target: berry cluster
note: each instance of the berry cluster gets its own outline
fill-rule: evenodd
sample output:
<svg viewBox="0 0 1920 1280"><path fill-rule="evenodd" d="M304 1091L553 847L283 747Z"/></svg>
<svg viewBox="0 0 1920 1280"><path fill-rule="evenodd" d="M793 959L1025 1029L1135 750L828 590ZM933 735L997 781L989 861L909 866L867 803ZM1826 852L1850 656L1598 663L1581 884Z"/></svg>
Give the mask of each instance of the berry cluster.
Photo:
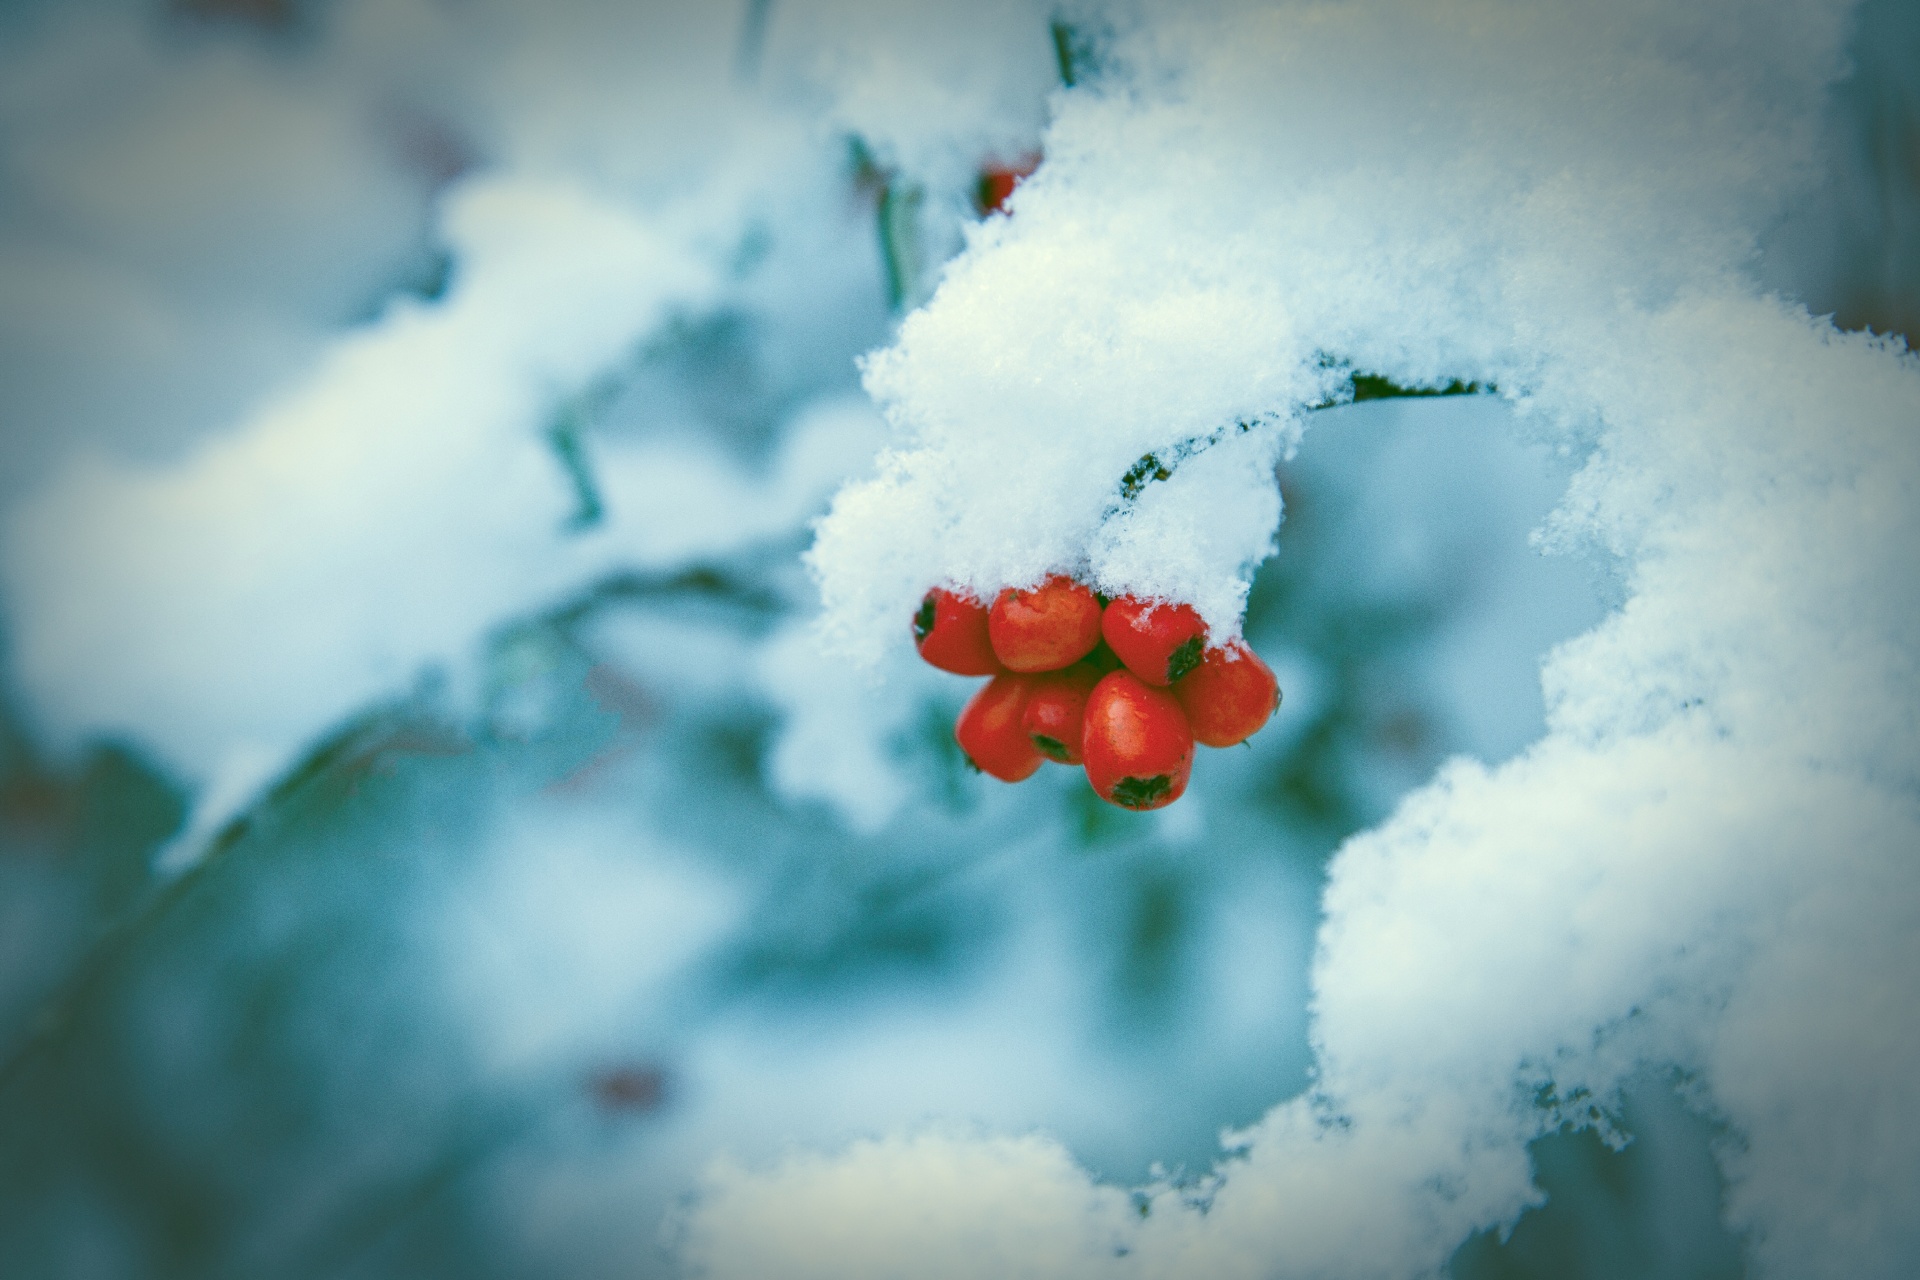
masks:
<svg viewBox="0 0 1920 1280"><path fill-rule="evenodd" d="M993 677L969 701L956 722L955 737L975 769L1012 783L1031 777L1045 759L1083 767L1100 797L1128 809L1151 810L1172 803L1186 790L1196 742L1215 747L1236 745L1263 726L1280 704L1280 691L1272 671L1240 640L1209 648L1205 623L1191 607L1122 596L1109 601L1072 579L1055 577L1030 590L1003 590L990 606L942 587L927 592L912 622L916 645L925 661L951 673Z"/></svg>

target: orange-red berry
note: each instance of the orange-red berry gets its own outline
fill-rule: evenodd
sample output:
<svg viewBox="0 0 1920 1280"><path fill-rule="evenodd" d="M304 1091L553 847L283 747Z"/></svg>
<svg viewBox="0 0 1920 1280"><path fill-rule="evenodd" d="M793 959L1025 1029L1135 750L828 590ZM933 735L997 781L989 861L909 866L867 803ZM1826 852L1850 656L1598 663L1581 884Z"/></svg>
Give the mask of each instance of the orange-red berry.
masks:
<svg viewBox="0 0 1920 1280"><path fill-rule="evenodd" d="M989 611L988 626L992 649L1007 669L1017 672L1039 672L1063 669L1087 655L1101 638L1101 604L1089 587L1057 575L1032 590L1003 589Z"/></svg>
<svg viewBox="0 0 1920 1280"><path fill-rule="evenodd" d="M983 214L1000 211L1018 183L1033 172L1039 161L1038 155L1026 157L1014 164L991 164L981 168L976 189L976 201Z"/></svg>
<svg viewBox="0 0 1920 1280"><path fill-rule="evenodd" d="M1282 694L1272 670L1247 646L1239 640L1206 650L1199 665L1172 689L1184 710L1196 741L1214 747L1234 746L1262 728L1279 706Z"/></svg>
<svg viewBox="0 0 1920 1280"><path fill-rule="evenodd" d="M988 609L986 605L970 597L941 588L935 588L927 593L913 619L915 643L923 659L938 668L960 675L994 675L1005 670L993 651L988 631Z"/></svg>
<svg viewBox="0 0 1920 1280"><path fill-rule="evenodd" d="M1093 689L1086 706L1082 741L1085 767L1091 785L1103 799L1136 811L1156 809L1177 800L1187 787L1194 753L1194 740L1180 703L1168 690L1152 687L1125 669L1105 675Z"/></svg>
<svg viewBox="0 0 1920 1280"><path fill-rule="evenodd" d="M1048 758L1060 763L1074 765L1082 763L1082 744L1084 713L1089 694L1107 670L1093 664L1090 657L1061 671L1032 676L1033 685L1022 715L1022 726L1035 747Z"/></svg>
<svg viewBox="0 0 1920 1280"><path fill-rule="evenodd" d="M1102 621L1103 638L1129 670L1149 684L1164 687L1177 682L1200 663L1207 627L1196 611L1188 605L1149 601L1132 596L1120 596L1107 605Z"/></svg>
<svg viewBox="0 0 1920 1280"><path fill-rule="evenodd" d="M971 764L980 771L1007 782L1018 782L1032 775L1041 766L1042 758L1022 727L1022 714L1031 685L1030 677L1002 673L986 683L964 707L955 724L955 737Z"/></svg>

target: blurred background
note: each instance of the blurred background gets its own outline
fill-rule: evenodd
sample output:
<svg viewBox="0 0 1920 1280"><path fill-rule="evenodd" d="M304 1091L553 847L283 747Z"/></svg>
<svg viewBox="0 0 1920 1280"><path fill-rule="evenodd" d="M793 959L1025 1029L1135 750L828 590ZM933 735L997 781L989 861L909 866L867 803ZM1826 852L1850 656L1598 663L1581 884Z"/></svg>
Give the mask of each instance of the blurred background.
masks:
<svg viewBox="0 0 1920 1280"><path fill-rule="evenodd" d="M0 9L0 809L0 1275L28 1277L646 1276L672 1274L672 1215L716 1156L750 1162L922 1124L1052 1134L1111 1182L1204 1178L1222 1138L1308 1083L1308 980L1326 858L1453 754L1505 760L1541 732L1540 655L1596 622L1616 598L1612 565L1539 555L1529 540L1581 459L1543 445L1492 395L1416 395L1362 375L1275 476L1287 506L1277 553L1256 578L1245 630L1286 691L1280 716L1245 748L1203 753L1184 801L1148 816L1107 808L1066 768L1013 788L967 772L949 730L973 683L917 665L905 641L881 673L846 669L813 644L808 524L886 440L856 366L937 283L940 267L1041 151L1050 98L1100 75L1097 10L1023 3L880 6L760 0L704 7L276 0L26 3ZM1827 123L1826 174L1766 244L1761 270L1843 326L1904 334L1920 316L1920 20L1910 3L1870 0ZM1456 1276L1738 1276L1739 1246L1720 1229L1711 1131L1651 1078L1626 1114L1627 1148L1567 1132L1534 1145L1546 1206L1455 1255ZM133 553L200 520L179 559ZM77 644L74 618L111 618L111 645Z"/></svg>

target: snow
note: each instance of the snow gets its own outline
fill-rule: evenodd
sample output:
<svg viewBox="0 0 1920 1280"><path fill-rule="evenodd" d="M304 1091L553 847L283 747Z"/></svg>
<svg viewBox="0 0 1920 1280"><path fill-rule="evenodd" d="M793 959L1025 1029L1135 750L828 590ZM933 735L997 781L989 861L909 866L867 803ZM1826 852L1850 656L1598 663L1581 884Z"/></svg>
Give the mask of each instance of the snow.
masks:
<svg viewBox="0 0 1920 1280"><path fill-rule="evenodd" d="M870 649L917 583L946 578L980 589L1091 565L1105 590L1162 588L1108 552L1130 516L1112 497L1129 460L1247 419L1289 422L1326 391L1325 357L1417 385L1451 377L1493 385L1555 435L1593 450L1553 528L1561 546L1596 545L1624 559L1624 603L1545 663L1549 734L1512 762L1454 761L1334 861L1314 979L1315 1086L1246 1132L1203 1216L1164 1192L1120 1259L1059 1274L1436 1274L1467 1232L1510 1223L1533 1199L1525 1143L1592 1104L1608 1112L1644 1062L1676 1066L1699 1104L1741 1134L1726 1209L1758 1275L1900 1275L1920 1252L1903 1207L1920 1197L1920 1133L1905 1062L1920 1042L1895 1011L1918 971L1914 720L1907 710L1920 618L1903 566L1914 551L1920 367L1894 344L1836 331L1755 283L1749 254L1768 216L1806 180L1820 87L1838 68L1843 8L1480 6L1467 14L1359 3L1355 6L1151 12L1121 54L1133 91L1067 95L1048 138L1048 159L1005 224L990 224L867 377L904 441L880 482L842 496L815 552L832 623L853 650ZM1185 590L1216 627L1231 625L1249 540L1194 535L1218 506L1245 512L1245 490L1226 477L1165 494L1186 520L1160 523ZM695 1226L695 1255L720 1257L706 1275L748 1274L729 1260L778 1249L780 1219L751 1206L808 1194L831 1173L804 1166L723 1175ZM1004 1216L991 1248L1011 1259L1089 1230ZM928 1160L900 1149L888 1167L897 1183L938 1185ZM974 1220L922 1244L977 1249ZM1531 1102L1547 1086L1568 1103L1544 1113Z"/></svg>
<svg viewBox="0 0 1920 1280"><path fill-rule="evenodd" d="M1058 1145L1039 1138L963 1138L934 1132L858 1143L832 1163L801 1155L788 1161L788 1181L733 1194L761 1198L742 1207L755 1220L775 1227L768 1236L700 1237L685 1255L698 1274L778 1274L795 1277L836 1276L849 1266L859 1274L904 1274L957 1279L985 1273L1036 1280L1077 1273L1114 1255L1113 1231L1095 1224L1125 1220L1128 1202L1122 1191L1092 1186L1076 1175L1070 1158ZM712 1180L725 1186L732 1171L721 1165ZM902 1167L916 1171L911 1182L899 1178ZM940 1250L929 1253L928 1241L941 1241Z"/></svg>
<svg viewBox="0 0 1920 1280"><path fill-rule="evenodd" d="M14 512L3 571L16 617L16 664L42 718L71 735L125 726L198 773L240 744L260 744L286 759L310 733L440 663L450 663L486 624L517 604L560 594L592 574L590 550L558 545L570 495L540 436L526 427L543 416L555 392L596 374L672 305L698 302L712 278L632 218L565 189L499 181L469 187L449 210L448 230L463 259L462 276L442 308L400 301L382 326L345 339L305 381L269 402L238 433L203 444L181 467L153 468L92 456Z"/></svg>

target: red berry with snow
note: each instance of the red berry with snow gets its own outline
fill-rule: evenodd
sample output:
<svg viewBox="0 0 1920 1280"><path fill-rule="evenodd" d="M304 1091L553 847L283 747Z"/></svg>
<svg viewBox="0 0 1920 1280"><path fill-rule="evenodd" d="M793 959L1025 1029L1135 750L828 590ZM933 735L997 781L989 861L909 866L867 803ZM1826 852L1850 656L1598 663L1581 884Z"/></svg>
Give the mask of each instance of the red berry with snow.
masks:
<svg viewBox="0 0 1920 1280"><path fill-rule="evenodd" d="M1200 663L1207 630L1198 613L1188 605L1151 601L1132 596L1120 596L1107 605L1102 621L1102 632L1108 645L1131 672L1151 685L1165 687L1181 679Z"/></svg>
<svg viewBox="0 0 1920 1280"><path fill-rule="evenodd" d="M1003 781L1018 782L1032 775L1041 766L1042 758L1022 727L1022 714L1032 683L1029 677L1003 673L994 677L973 696L963 709L955 724L955 737L970 763L977 769Z"/></svg>
<svg viewBox="0 0 1920 1280"><path fill-rule="evenodd" d="M1092 690L1108 669L1093 664L1091 657L1065 669L1036 676L1022 716L1022 726L1035 747L1045 756L1059 763L1074 765L1082 763L1082 741L1085 706Z"/></svg>
<svg viewBox="0 0 1920 1280"><path fill-rule="evenodd" d="M1247 646L1237 639L1224 646L1206 649L1199 664L1172 689L1186 714L1195 740L1210 747L1226 747L1240 743L1264 726L1280 704L1282 694L1272 670Z"/></svg>
<svg viewBox="0 0 1920 1280"><path fill-rule="evenodd" d="M1003 210L1006 201L1020 181L1031 174L1039 163L1039 156L1029 156L1012 165L990 164L980 170L976 192L976 201L982 213L987 214Z"/></svg>
<svg viewBox="0 0 1920 1280"><path fill-rule="evenodd" d="M935 588L927 593L913 619L915 643L922 657L937 668L960 675L996 675L1005 670L994 653L988 632L988 607L981 602L943 588Z"/></svg>
<svg viewBox="0 0 1920 1280"><path fill-rule="evenodd" d="M1137 810L1158 809L1180 798L1188 783L1194 752L1194 739L1179 701L1167 690L1150 686L1129 671L1121 670L1105 675L1092 690L1085 712L1082 746L1088 780L1100 797L1120 806Z"/></svg>
<svg viewBox="0 0 1920 1280"><path fill-rule="evenodd" d="M1016 672L1038 672L1058 670L1084 658L1101 639L1101 604L1089 587L1057 575L1033 590L1002 590L989 611L988 626L992 649L1006 668Z"/></svg>

